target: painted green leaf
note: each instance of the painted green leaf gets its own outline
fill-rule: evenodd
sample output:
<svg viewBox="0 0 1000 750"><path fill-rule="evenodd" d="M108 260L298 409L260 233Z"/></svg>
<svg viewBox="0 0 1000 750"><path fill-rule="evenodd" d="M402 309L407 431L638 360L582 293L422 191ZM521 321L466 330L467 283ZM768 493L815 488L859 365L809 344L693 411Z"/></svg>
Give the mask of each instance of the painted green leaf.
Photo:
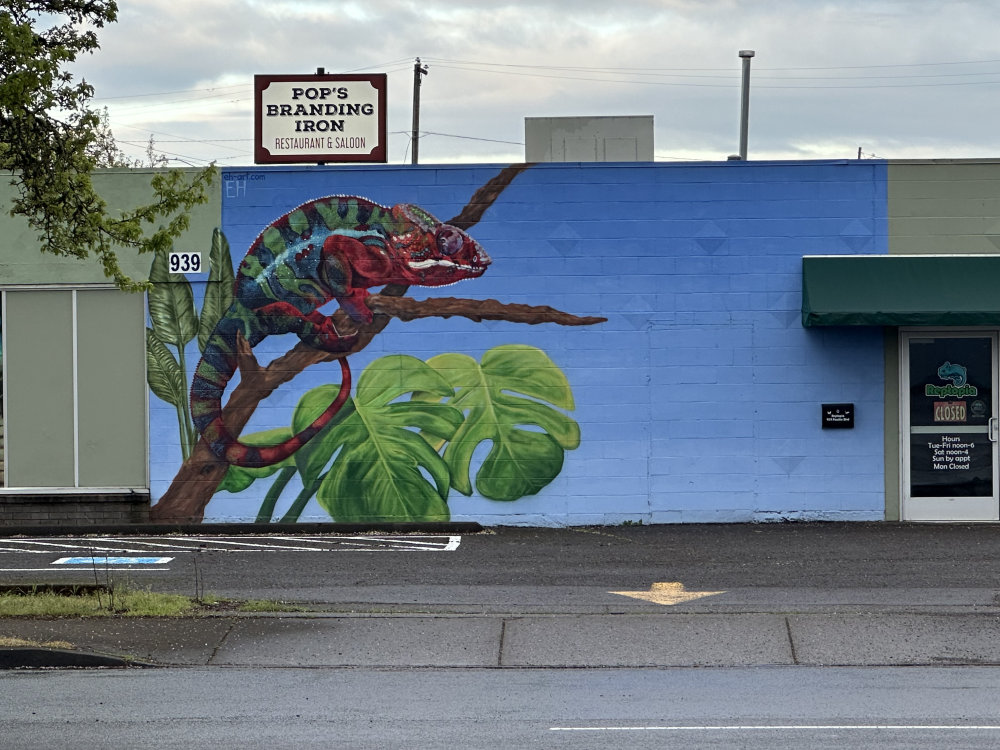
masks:
<svg viewBox="0 0 1000 750"><path fill-rule="evenodd" d="M450 479L447 465L421 434L448 440L462 422L462 412L440 401L454 392L442 377L421 360L403 355L382 357L366 368L359 379L353 407L306 445L312 452L300 458L298 465L305 478L318 475L318 468L333 460L317 491L316 500L336 520L342 522L368 522L389 520L444 521L451 517L446 501ZM305 394L311 400L307 408L297 409L292 430L299 430L318 415L337 391L334 385ZM402 401L396 400L416 390L435 395L438 402Z"/></svg>
<svg viewBox="0 0 1000 750"><path fill-rule="evenodd" d="M457 392L447 402L463 411L467 418L450 441L443 455L451 473L453 487L464 494L472 494L471 461L476 448L485 441L491 442L490 451L476 474L475 485L480 494L493 500L510 501L539 492L561 472L565 451L577 448L580 440L579 424L557 409L572 410L574 405L571 389L565 375L541 349L523 345L507 345L494 348L485 353L480 364L466 355L451 353L432 357L427 363L440 373ZM419 394L419 400L433 398L427 394Z"/></svg>
<svg viewBox="0 0 1000 750"><path fill-rule="evenodd" d="M354 398L349 398L328 426L294 454L296 464L306 486L316 480L329 464L335 449L326 439L326 435L338 424L355 412ZM293 433L305 428L323 412L337 397L340 387L339 383L325 385L312 389L302 396L295 408L292 420Z"/></svg>
<svg viewBox="0 0 1000 750"><path fill-rule="evenodd" d="M226 491L236 493L243 491L258 479L265 478L274 474L286 466L294 466L293 457L270 466L255 468L247 468L230 465L223 480L219 485L218 491ZM266 446L278 444L290 438L293 432L287 427L283 427L240 436L240 441L248 445L259 446Z"/></svg>
<svg viewBox="0 0 1000 750"><path fill-rule="evenodd" d="M183 275L168 273L166 253L156 253L151 267L150 278L153 286L148 295L148 308L156 336L164 343L173 345L179 348L191 341L198 333L198 322L191 285Z"/></svg>
<svg viewBox="0 0 1000 750"><path fill-rule="evenodd" d="M157 397L176 407L183 407L187 397L187 390L182 371L175 357L154 332L151 328L146 328L146 339L147 381L150 388Z"/></svg>
<svg viewBox="0 0 1000 750"><path fill-rule="evenodd" d="M214 330L218 322L233 302L234 274L229 244L224 234L217 228L213 232L212 245L209 257L209 276L199 322L198 339L200 351L204 351L206 341Z"/></svg>

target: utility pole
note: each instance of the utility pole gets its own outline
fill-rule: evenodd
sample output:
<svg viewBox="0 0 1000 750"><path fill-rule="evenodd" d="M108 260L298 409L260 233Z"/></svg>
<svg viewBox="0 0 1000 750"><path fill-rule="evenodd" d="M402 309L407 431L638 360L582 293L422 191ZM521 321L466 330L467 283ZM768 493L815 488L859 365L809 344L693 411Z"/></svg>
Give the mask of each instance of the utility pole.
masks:
<svg viewBox="0 0 1000 750"><path fill-rule="evenodd" d="M417 56L414 66L413 97L412 123L411 144L411 164L418 164L419 127L420 95L422 76L428 74L428 69L426 65L421 65L420 58Z"/></svg>
<svg viewBox="0 0 1000 750"><path fill-rule="evenodd" d="M740 132L739 160L747 160L748 134L749 104L750 70L751 59L755 54L755 50L739 50L739 56L742 60L742 94Z"/></svg>

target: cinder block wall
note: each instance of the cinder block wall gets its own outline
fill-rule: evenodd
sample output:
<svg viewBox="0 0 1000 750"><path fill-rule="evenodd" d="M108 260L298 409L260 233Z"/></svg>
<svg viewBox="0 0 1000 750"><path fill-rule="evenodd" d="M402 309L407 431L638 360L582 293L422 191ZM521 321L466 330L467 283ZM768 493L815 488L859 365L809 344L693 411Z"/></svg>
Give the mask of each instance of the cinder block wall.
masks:
<svg viewBox="0 0 1000 750"><path fill-rule="evenodd" d="M72 494L46 494L41 492L30 495L6 495L0 505L0 527L59 526L73 527L80 526L110 526L149 523L149 496L143 492L125 495L76 493Z"/></svg>
<svg viewBox="0 0 1000 750"><path fill-rule="evenodd" d="M425 358L450 351L478 358L500 344L525 344L542 349L566 375L576 404L570 415L580 426L580 447L567 452L558 478L537 493L509 503L451 491L447 500L452 519L496 524L568 525L631 522L731 522L786 519L875 520L884 515L883 414L884 367L882 331L865 329L807 330L800 323L801 257L806 254L886 253L886 168L884 162L848 161L827 163L537 164L516 177L470 232L495 260L484 277L442 290L411 289L413 297L444 295L551 306L579 315L602 315L607 323L579 328L451 318L392 323L367 350L350 359L355 374L386 353ZM223 182L223 226L236 262L265 225L302 201L333 194L362 195L385 205L412 201L444 219L457 215L476 190L499 172L503 166L413 167L232 170ZM260 406L248 433L287 425L292 408L309 387L338 380L336 366L311 368ZM153 498L168 485L177 467L175 410L151 398ZM206 521L251 519L270 484L258 481L240 493L219 492L208 507ZM825 401L856 404L854 430L822 430L819 409ZM289 341L268 339L255 350L262 362L289 349ZM314 501L300 520L331 520Z"/></svg>

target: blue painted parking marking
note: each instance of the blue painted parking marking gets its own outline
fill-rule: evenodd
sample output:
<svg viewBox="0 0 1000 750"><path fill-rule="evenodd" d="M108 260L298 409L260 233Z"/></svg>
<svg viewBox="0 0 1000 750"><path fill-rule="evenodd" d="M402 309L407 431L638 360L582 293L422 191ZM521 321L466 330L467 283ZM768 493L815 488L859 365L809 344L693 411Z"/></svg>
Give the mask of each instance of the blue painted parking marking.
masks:
<svg viewBox="0 0 1000 750"><path fill-rule="evenodd" d="M98 566L115 565L162 565L168 563L175 558L170 557L66 557L55 560L52 565L94 565Z"/></svg>

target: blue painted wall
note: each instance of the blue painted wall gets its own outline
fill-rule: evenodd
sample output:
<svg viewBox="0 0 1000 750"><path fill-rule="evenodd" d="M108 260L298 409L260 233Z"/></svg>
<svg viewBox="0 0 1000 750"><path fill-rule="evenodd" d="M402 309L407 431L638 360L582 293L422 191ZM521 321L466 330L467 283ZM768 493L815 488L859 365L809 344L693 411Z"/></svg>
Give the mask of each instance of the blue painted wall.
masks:
<svg viewBox="0 0 1000 750"><path fill-rule="evenodd" d="M494 524L566 525L625 522L733 522L782 518L880 520L884 514L882 330L801 328L801 257L806 254L887 253L886 165L880 161L662 164L551 164L534 166L517 177L470 232L495 260L484 277L441 290L410 289L414 297L442 295L551 306L579 315L605 315L606 324L576 328L453 319L394 322L364 351L350 359L355 373L385 354L407 354L424 359L448 351L476 357L501 344L527 344L542 349L565 373L573 390L581 433L580 447L567 453L560 476L536 495L507 503L450 493L451 518ZM498 173L502 166L233 169L223 174L223 226L236 264L263 226L305 200L332 194L362 195L385 205L414 202L444 220L457 215L477 188ZM175 409L150 396L153 498L165 490L180 464ZM336 364L312 367L259 407L246 433L286 424L299 396L314 385L338 381ZM258 481L242 493L219 493L207 508L206 521L252 520L268 485ZM821 430L820 403L855 402L857 416L854 430ZM295 340L269 339L254 351L262 362L286 351ZM314 501L300 518L305 522L331 519ZM204 285L195 278L196 299Z"/></svg>

